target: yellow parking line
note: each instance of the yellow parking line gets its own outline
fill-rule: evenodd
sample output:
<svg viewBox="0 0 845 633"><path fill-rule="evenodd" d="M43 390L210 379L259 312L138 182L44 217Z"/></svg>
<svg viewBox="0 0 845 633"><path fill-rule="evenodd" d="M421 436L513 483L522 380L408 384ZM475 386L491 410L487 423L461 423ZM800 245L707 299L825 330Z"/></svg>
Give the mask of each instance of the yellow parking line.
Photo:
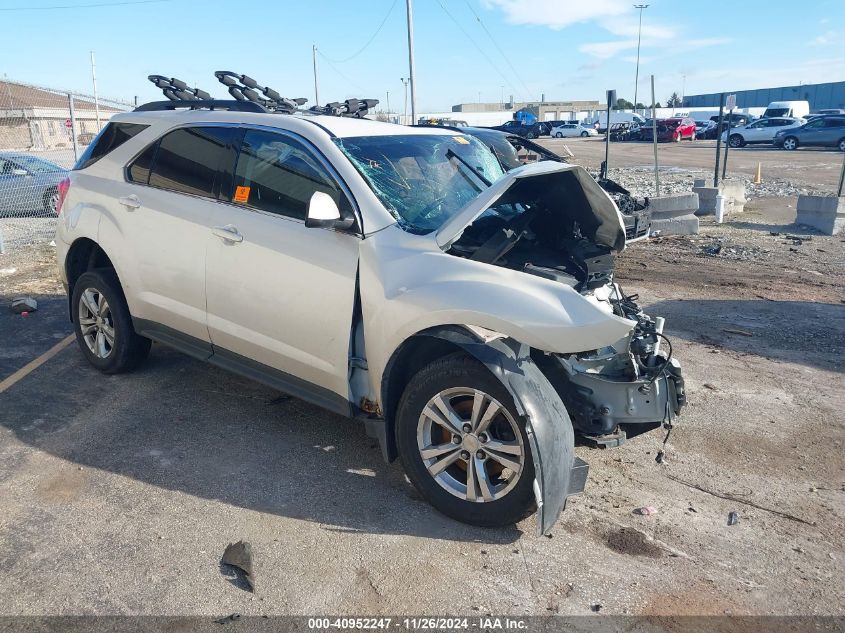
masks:
<svg viewBox="0 0 845 633"><path fill-rule="evenodd" d="M71 334L44 353L23 367L0 382L0 393L4 392L57 354L75 340L75 335Z"/></svg>

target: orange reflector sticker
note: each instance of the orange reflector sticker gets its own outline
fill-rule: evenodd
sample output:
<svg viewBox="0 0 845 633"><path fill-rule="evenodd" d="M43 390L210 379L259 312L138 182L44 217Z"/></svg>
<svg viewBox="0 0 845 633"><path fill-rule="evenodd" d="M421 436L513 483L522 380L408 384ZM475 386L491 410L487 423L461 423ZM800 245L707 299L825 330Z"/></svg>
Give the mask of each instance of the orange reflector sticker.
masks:
<svg viewBox="0 0 845 633"><path fill-rule="evenodd" d="M245 203L248 201L250 192L250 186L237 186L234 196L234 201L240 203Z"/></svg>

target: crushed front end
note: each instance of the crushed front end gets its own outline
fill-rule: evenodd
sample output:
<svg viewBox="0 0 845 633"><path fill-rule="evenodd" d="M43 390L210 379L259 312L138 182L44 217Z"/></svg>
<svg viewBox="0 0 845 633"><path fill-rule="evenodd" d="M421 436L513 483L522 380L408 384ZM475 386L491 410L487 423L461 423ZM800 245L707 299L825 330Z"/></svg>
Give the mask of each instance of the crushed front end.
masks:
<svg viewBox="0 0 845 633"><path fill-rule="evenodd" d="M537 359L550 377L566 406L576 432L590 443L601 447L619 446L626 438L662 426L669 430L686 402L684 383L680 363L673 357L671 342L663 333L663 319L647 316L636 303L637 295L626 296L617 284L609 284L596 290L596 298L608 302L615 314L637 323L631 334L610 346L576 354L546 354Z"/></svg>

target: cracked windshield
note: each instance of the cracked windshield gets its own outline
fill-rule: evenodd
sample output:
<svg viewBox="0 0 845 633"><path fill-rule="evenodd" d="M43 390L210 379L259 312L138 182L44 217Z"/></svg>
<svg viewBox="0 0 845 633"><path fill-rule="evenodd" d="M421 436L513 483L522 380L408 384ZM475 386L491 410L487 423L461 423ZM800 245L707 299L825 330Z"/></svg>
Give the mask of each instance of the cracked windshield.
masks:
<svg viewBox="0 0 845 633"><path fill-rule="evenodd" d="M504 171L495 155L475 138L463 135L437 135L431 134L343 138L335 141L361 172L377 195L405 229L415 232L426 233L436 229L493 182L503 175Z"/></svg>

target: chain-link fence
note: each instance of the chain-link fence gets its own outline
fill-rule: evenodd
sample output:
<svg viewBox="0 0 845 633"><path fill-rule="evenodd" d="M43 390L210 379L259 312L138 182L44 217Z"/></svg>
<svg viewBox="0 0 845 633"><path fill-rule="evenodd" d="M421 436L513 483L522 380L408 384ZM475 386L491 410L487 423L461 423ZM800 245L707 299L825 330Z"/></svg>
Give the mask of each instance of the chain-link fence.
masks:
<svg viewBox="0 0 845 633"><path fill-rule="evenodd" d="M10 253L54 239L59 185L80 155L98 132L114 114L131 108L133 104L10 81L0 81L0 249Z"/></svg>

